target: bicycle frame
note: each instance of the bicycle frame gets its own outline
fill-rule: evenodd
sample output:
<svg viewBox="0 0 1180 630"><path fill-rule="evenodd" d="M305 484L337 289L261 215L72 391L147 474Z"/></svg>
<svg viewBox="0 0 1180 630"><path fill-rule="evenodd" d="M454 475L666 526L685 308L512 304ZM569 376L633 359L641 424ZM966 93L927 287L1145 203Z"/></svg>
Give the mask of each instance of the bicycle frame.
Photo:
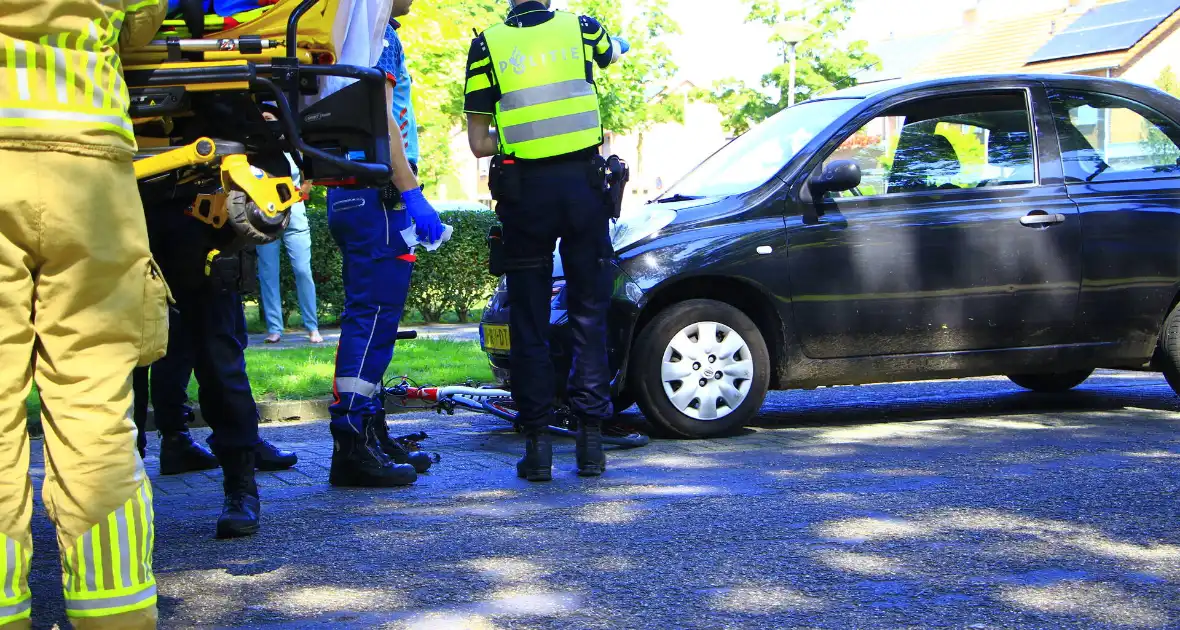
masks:
<svg viewBox="0 0 1180 630"><path fill-rule="evenodd" d="M462 386L434 387L411 387L404 376L400 385L384 389L385 396L390 396L406 401L419 401L435 406L439 411L453 414L455 408L460 407L480 413L486 413L507 421L516 425L519 413L504 404L511 401L511 392L505 390ZM625 436L603 435L603 443L626 448L637 448L645 446L651 442L649 437L638 432ZM549 426L548 430L554 434L576 438L577 432L563 427Z"/></svg>

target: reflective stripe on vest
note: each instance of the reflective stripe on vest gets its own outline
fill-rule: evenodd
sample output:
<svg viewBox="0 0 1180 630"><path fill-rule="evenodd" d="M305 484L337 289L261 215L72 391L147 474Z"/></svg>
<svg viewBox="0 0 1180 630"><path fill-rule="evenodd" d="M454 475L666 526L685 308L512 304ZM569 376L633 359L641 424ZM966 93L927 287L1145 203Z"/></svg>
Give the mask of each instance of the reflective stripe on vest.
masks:
<svg viewBox="0 0 1180 630"><path fill-rule="evenodd" d="M598 97L594 84L587 80L587 55L579 17L570 13L555 10L553 19L539 25L525 28L500 24L488 29L484 34L501 97L496 106L495 118L502 153L526 159L541 159L570 153L602 144L602 131Z"/></svg>
<svg viewBox="0 0 1180 630"><path fill-rule="evenodd" d="M156 584L152 568L152 555L154 548L154 515L150 482L146 478L132 498L86 532L63 554L64 590L67 614L73 617L101 617L119 614L148 607L156 603Z"/></svg>
<svg viewBox="0 0 1180 630"><path fill-rule="evenodd" d="M74 133L93 129L114 133L134 142L132 123L128 115L129 96L117 52L119 35L125 18L125 12L106 7L107 13L104 17L86 22L81 30L41 36L35 41L0 35L0 126L61 127L63 132Z"/></svg>
<svg viewBox="0 0 1180 630"><path fill-rule="evenodd" d="M17 620L30 618L31 612L31 592L26 584L30 565L31 553L24 550L22 546L15 540L0 533L0 626Z"/></svg>

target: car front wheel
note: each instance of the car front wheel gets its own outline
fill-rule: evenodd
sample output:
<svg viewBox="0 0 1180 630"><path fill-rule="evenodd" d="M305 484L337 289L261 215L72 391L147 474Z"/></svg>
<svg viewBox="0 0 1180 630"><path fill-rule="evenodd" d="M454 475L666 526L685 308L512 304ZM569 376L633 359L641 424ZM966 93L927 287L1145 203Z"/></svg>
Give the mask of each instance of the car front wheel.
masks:
<svg viewBox="0 0 1180 630"><path fill-rule="evenodd" d="M769 353L760 330L743 312L725 303L709 300L691 300L671 306L654 318L639 335L631 361L631 391L647 419L654 427L671 436L691 438L708 438L727 434L747 423L760 410L769 386L770 366Z"/></svg>

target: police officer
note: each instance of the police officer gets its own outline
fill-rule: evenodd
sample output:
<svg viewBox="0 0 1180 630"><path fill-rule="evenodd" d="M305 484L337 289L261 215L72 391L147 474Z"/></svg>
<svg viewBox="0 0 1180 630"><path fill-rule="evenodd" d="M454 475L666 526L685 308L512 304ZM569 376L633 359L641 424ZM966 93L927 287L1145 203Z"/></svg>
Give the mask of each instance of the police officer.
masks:
<svg viewBox="0 0 1180 630"><path fill-rule="evenodd" d="M579 475L600 476L605 470L601 426L612 415L606 347L606 317L611 288L604 262L612 255L608 234L610 212L597 162L603 135L593 64L605 69L630 48L622 39L612 39L595 19L549 9L549 1L516 1L505 22L488 28L472 42L468 62L465 106L471 148L476 157L494 156L492 188L503 229L509 303L513 394L526 435L526 453L517 466L518 476L534 482L551 480L551 438L544 428L554 422L554 371L547 346L554 247L560 237L569 317L574 341L574 358L569 385L571 409L579 421L576 454Z"/></svg>
<svg viewBox="0 0 1180 630"><path fill-rule="evenodd" d="M153 572L154 524L151 486L135 447L136 431L131 419L131 371L163 356L167 335L167 287L151 256L132 163L136 148L119 51L149 43L164 19L164 5L148 0L4 0L0 15L0 165L5 189L0 201L0 627L30 627L31 595L27 582L33 551L30 529L34 490L29 474L30 444L26 435L24 401L34 380L39 389L45 426L45 509L56 527L66 612L73 628L156 628L156 583Z"/></svg>

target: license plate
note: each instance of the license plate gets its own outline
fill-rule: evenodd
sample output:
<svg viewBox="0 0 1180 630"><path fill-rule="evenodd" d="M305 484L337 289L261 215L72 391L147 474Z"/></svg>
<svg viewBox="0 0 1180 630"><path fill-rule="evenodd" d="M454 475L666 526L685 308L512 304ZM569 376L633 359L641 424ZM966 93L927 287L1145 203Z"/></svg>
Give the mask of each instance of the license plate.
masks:
<svg viewBox="0 0 1180 630"><path fill-rule="evenodd" d="M510 350L510 338L508 325L496 325L484 324L481 329L483 340L483 347L485 351L499 353L508 353Z"/></svg>

